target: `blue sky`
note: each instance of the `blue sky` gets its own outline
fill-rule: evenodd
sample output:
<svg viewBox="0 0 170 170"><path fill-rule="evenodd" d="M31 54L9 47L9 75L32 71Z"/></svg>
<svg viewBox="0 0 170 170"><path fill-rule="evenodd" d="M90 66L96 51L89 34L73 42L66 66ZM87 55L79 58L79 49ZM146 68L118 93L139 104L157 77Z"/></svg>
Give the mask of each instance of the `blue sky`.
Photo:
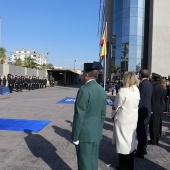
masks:
<svg viewBox="0 0 170 170"><path fill-rule="evenodd" d="M1 0L0 16L1 18L1 44L7 51L6 55L10 56L10 52L14 50L23 48L27 50L34 50L39 52L45 54L49 52L48 58L48 62L53 64L55 66L66 68L74 68L74 62L76 59L75 66L78 70L79 69L83 68L83 63L88 62L99 61L99 45L100 39L98 36L98 30L99 12L100 0Z"/></svg>

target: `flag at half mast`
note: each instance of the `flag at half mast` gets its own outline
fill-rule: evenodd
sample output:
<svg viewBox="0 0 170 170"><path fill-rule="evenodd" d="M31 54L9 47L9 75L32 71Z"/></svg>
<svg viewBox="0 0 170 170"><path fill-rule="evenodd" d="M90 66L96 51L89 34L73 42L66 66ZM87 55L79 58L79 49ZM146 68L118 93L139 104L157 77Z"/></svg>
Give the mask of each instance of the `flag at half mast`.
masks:
<svg viewBox="0 0 170 170"><path fill-rule="evenodd" d="M107 54L106 43L106 29L105 27L103 34L102 39L100 43L101 47L100 59L102 60L104 56L108 55Z"/></svg>

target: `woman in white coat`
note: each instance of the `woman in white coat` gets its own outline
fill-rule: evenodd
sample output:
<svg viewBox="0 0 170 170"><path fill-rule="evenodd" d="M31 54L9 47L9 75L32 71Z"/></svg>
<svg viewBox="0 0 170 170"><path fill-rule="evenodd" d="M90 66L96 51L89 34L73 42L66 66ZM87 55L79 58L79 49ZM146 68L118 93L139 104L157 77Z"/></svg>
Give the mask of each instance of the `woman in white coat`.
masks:
<svg viewBox="0 0 170 170"><path fill-rule="evenodd" d="M124 76L123 85L123 86L119 91L114 102L114 106L111 108L113 109L115 114L112 114L112 118L114 121L114 135L113 139L115 139L116 146L116 150L119 156L119 169L122 170L133 170L134 168L134 155L135 145L136 131L138 116L138 106L140 98L139 90L138 89L139 81L136 76L133 72L125 72Z"/></svg>

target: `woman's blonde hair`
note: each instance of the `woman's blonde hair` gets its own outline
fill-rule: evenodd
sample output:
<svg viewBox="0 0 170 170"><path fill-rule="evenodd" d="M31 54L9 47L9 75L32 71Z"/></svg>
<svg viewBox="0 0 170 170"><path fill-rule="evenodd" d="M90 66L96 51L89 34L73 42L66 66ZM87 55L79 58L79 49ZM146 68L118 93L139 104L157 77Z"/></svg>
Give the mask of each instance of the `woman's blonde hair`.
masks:
<svg viewBox="0 0 170 170"><path fill-rule="evenodd" d="M139 85L139 81L135 73L133 72L125 72L124 74L123 87L125 88L129 88L133 87L133 85L139 86L137 85Z"/></svg>
<svg viewBox="0 0 170 170"><path fill-rule="evenodd" d="M166 79L165 78L161 78L160 81L161 86L166 90Z"/></svg>

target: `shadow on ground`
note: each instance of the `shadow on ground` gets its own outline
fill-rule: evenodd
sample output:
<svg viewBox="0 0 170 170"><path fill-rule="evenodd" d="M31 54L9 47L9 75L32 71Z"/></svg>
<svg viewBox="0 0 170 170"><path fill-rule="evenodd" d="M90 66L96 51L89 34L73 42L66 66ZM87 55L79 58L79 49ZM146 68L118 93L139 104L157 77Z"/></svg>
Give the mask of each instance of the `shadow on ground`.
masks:
<svg viewBox="0 0 170 170"><path fill-rule="evenodd" d="M25 140L25 141L28 146L28 147L32 153L35 157L40 158L53 170L60 169L69 170L71 169L62 159L56 152L56 148L50 142L40 135L38 134L33 134L30 132L26 130L25 129L25 133L28 135L24 138Z"/></svg>

